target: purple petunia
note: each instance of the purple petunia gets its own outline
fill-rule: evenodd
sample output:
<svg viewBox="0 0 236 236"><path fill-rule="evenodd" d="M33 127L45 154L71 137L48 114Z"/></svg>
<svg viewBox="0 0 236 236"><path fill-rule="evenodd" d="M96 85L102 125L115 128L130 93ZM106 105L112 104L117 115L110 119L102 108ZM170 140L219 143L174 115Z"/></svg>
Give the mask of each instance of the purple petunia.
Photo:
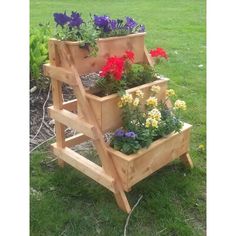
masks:
<svg viewBox="0 0 236 236"><path fill-rule="evenodd" d="M113 30L117 29L117 20L110 20L109 25L112 31Z"/></svg>
<svg viewBox="0 0 236 236"><path fill-rule="evenodd" d="M67 13L65 12L63 13L54 13L54 19L57 24L57 25L61 25L62 27L67 23L69 22L71 18L65 14Z"/></svg>
<svg viewBox="0 0 236 236"><path fill-rule="evenodd" d="M70 20L68 25L71 27L79 27L83 22L83 21L79 13L75 12L72 12Z"/></svg>
<svg viewBox="0 0 236 236"><path fill-rule="evenodd" d="M133 21L135 20L130 17L126 17L126 22L125 27L130 30L132 30L138 25L136 21Z"/></svg>
<svg viewBox="0 0 236 236"><path fill-rule="evenodd" d="M115 131L114 136L117 137L124 137L125 133L123 130L119 129Z"/></svg>
<svg viewBox="0 0 236 236"><path fill-rule="evenodd" d="M139 32L145 32L145 26L143 25L141 25L138 31Z"/></svg>
<svg viewBox="0 0 236 236"><path fill-rule="evenodd" d="M109 25L110 20L109 16L103 15L104 16L100 16L94 15L94 24L100 28L108 28L108 23Z"/></svg>
<svg viewBox="0 0 236 236"><path fill-rule="evenodd" d="M137 135L133 132L131 130L130 132L126 132L125 135L125 137L130 138L136 138Z"/></svg>

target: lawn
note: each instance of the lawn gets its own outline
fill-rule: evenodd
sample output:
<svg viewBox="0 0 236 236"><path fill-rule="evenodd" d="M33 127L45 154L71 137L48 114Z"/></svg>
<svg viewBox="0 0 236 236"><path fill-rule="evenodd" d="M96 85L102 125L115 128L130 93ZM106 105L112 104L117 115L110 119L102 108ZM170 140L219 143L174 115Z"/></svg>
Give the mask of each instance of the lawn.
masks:
<svg viewBox="0 0 236 236"><path fill-rule="evenodd" d="M159 72L170 79L169 87L175 90L179 98L186 101L188 109L184 115L183 120L193 125L190 151L195 167L192 171L186 170L180 162L176 161L136 185L128 195L132 205L138 200L139 196L143 195L142 199L132 215L127 230L127 235L175 235L179 236L206 235L206 150L198 148L200 144L206 146L206 50L205 1L185 0L158 0L140 1L136 0L124 1L85 1L73 0L67 1L31 0L30 5L30 27L37 27L39 23L44 23L52 19L52 13L57 12L77 10L85 17L90 13L107 14L113 17L131 16L139 22L145 24L147 32L146 45L148 49L158 46L163 48L169 53L169 61L159 66ZM85 235L122 235L127 215L119 210L111 193L68 165L63 169L59 168L55 162L49 162L53 156L47 144L31 154L30 176L31 188L31 206L30 229L32 236L66 235L70 236ZM92 156L96 155L92 149L86 154Z"/></svg>

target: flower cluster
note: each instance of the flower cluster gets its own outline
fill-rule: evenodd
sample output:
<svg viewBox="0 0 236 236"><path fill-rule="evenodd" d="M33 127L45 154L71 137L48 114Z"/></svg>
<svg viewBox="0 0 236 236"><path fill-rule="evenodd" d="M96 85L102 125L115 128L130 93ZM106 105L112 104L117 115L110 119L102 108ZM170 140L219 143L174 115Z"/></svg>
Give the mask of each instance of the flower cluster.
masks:
<svg viewBox="0 0 236 236"><path fill-rule="evenodd" d="M153 85L145 96L149 95L148 99L144 99L144 92L141 90L137 90L132 93L126 92L122 94L118 103L118 107L122 110L122 129L116 130L113 137L111 141L111 146L115 149L120 151L126 154L131 154L136 152L140 149L148 146L154 141L159 138L167 135L173 132L179 132L183 124L180 120L178 111L182 110L186 110L186 103L179 99L174 102L174 108L169 108L165 102L172 97L175 96L175 91L172 89L167 90L165 100L158 100L158 96L161 91L160 87L156 85Z"/></svg>
<svg viewBox="0 0 236 236"><path fill-rule="evenodd" d="M67 12L61 13L54 13L53 16L54 14L54 19L57 24L57 26L60 25L61 27L65 27L63 26L68 25L70 27L80 27L80 25L84 22L79 13L75 12L72 11L71 16L69 16L65 13Z"/></svg>
<svg viewBox="0 0 236 236"><path fill-rule="evenodd" d="M148 64L135 64L135 55L133 51L128 50L120 57L114 56L108 57L105 65L104 65L99 73L102 79L97 81L97 87L100 88L102 94L108 95L117 92L153 81L156 80L156 73L155 68ZM152 91L154 94L158 94L160 89L159 86L153 86ZM147 102L150 104L156 105L156 99L152 98ZM137 105L137 99L135 103Z"/></svg>
<svg viewBox="0 0 236 236"><path fill-rule="evenodd" d="M104 38L108 37L126 35L145 31L144 25L139 24L130 17L126 16L125 20L119 19L112 19L106 15L100 15L102 16L94 15L90 20L86 21L82 20L81 14L73 10L69 16L66 12L62 13L57 12L53 14L54 20L56 24L56 28L54 37L61 40L80 41L80 46L90 51L90 55L95 55L98 49L95 41L99 38Z"/></svg>
<svg viewBox="0 0 236 236"><path fill-rule="evenodd" d="M115 137L121 137L130 138L134 138L132 139L136 138L137 135L133 132L131 131L125 132L124 130L120 129L118 129L114 134Z"/></svg>
<svg viewBox="0 0 236 236"><path fill-rule="evenodd" d="M114 79L118 81L121 80L125 64L128 61L133 62L134 60L134 53L131 51L126 51L124 55L121 57L115 57L117 56L110 57L108 58L105 66L103 66L100 72L100 77L110 79L112 76L112 79Z"/></svg>
<svg viewBox="0 0 236 236"><path fill-rule="evenodd" d="M185 101L183 101L178 99L178 100L175 101L174 105L174 109L177 110L186 110L187 108Z"/></svg>
<svg viewBox="0 0 236 236"><path fill-rule="evenodd" d="M96 28L97 27L100 31L101 29L101 36L107 36L112 35L110 36L119 35L123 35L138 32L144 32L145 30L145 26L143 25L138 24L135 20L130 17L126 16L125 21L121 19L111 19L109 16L105 15L97 16L99 15L94 15L93 21Z"/></svg>
<svg viewBox="0 0 236 236"><path fill-rule="evenodd" d="M166 96L168 97L172 97L176 95L174 90L172 89L168 89L170 90L166 90Z"/></svg>
<svg viewBox="0 0 236 236"><path fill-rule="evenodd" d="M153 58L159 58L164 57L162 58L168 59L168 56L165 50L161 48L157 48L154 50L150 50L150 53Z"/></svg>

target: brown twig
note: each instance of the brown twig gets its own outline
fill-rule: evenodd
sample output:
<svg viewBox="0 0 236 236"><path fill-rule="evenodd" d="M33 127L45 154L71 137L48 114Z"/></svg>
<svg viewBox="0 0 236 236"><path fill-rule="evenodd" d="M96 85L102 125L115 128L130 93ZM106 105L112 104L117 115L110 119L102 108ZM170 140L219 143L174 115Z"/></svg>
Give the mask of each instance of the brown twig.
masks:
<svg viewBox="0 0 236 236"><path fill-rule="evenodd" d="M141 200L143 196L142 194L136 203L133 207L126 220L126 223L124 229L124 236L126 236L126 233L129 221L132 213Z"/></svg>

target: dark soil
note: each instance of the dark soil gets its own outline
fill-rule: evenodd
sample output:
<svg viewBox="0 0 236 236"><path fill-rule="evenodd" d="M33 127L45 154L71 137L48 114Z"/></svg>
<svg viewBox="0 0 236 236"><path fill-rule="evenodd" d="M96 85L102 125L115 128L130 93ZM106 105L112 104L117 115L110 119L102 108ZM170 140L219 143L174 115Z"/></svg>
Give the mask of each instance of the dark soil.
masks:
<svg viewBox="0 0 236 236"><path fill-rule="evenodd" d="M34 92L30 93L30 150L34 149L38 145L55 135L54 130L54 123L52 119L48 116L47 107L52 105L52 98L50 85L50 81L45 78L41 78L42 81L44 81L44 85L41 89L37 88ZM86 89L95 90L95 81L99 78L98 73L93 73L86 75L80 77L85 88ZM68 101L76 98L71 87L67 85L63 85L62 89L63 93L64 101ZM68 128L66 131L66 135L69 136L73 134L74 130ZM37 85L34 80L30 80L30 89ZM43 110L45 111L44 120L43 117ZM42 122L43 119L43 124Z"/></svg>

